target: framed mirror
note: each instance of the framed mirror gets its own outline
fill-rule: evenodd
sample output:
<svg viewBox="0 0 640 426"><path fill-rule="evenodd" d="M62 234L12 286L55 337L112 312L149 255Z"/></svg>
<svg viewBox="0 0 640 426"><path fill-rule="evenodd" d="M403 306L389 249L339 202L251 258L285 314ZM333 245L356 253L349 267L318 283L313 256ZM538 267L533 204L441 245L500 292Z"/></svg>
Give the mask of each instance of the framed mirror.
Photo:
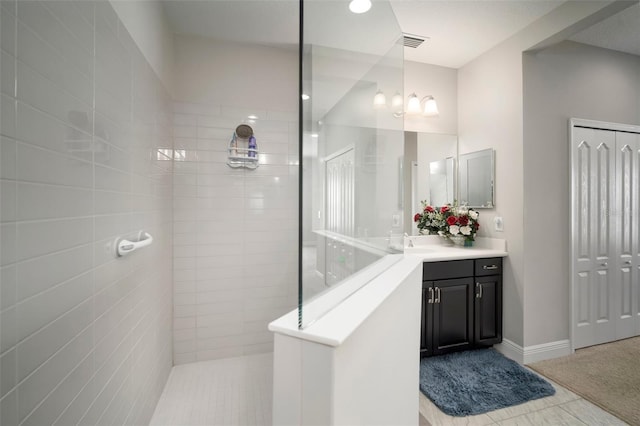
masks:
<svg viewBox="0 0 640 426"><path fill-rule="evenodd" d="M458 180L459 204L474 208L491 208L495 207L494 192L495 172L494 149L486 149L484 150L462 154L458 155L458 169L459 167Z"/></svg>

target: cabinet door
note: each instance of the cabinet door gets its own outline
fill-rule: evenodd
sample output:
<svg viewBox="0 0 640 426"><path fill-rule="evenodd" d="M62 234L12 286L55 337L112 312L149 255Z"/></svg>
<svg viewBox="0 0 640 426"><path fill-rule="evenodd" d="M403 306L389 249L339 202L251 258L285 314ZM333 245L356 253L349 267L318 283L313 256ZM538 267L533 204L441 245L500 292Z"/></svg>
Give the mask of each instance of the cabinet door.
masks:
<svg viewBox="0 0 640 426"><path fill-rule="evenodd" d="M432 335L431 328L432 320L431 322L432 311L433 291L432 282L423 282L422 291L421 327L420 344L420 356L423 357L432 355L431 345Z"/></svg>
<svg viewBox="0 0 640 426"><path fill-rule="evenodd" d="M496 276L476 277L475 290L475 318L474 337L476 346L489 346L501 342L502 338L502 281L501 276L497 275Z"/></svg>
<svg viewBox="0 0 640 426"><path fill-rule="evenodd" d="M434 291L433 318L432 354L439 354L456 351L470 349L473 342L473 278L456 279L437 281L433 282Z"/></svg>

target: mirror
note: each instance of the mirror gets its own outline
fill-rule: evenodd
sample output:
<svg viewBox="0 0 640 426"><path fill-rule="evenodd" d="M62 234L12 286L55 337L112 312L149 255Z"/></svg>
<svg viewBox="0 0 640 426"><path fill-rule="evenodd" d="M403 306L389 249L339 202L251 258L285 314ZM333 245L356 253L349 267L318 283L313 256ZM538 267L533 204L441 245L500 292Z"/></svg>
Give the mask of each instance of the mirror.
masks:
<svg viewBox="0 0 640 426"><path fill-rule="evenodd" d="M490 149L458 155L458 135L413 132L405 131L404 186L404 199L408 201L404 210L404 232L416 236L418 232L412 216L422 208L421 201L426 200L429 204L437 206L458 201L474 208L495 208L494 191L495 179L494 150Z"/></svg>
<svg viewBox="0 0 640 426"><path fill-rule="evenodd" d="M459 173L458 187L459 189L459 204L475 208L494 208L494 149L487 149L483 150L459 155L458 161Z"/></svg>
<svg viewBox="0 0 640 426"><path fill-rule="evenodd" d="M405 136L405 180L405 200L410 200L411 204L407 203L404 212L404 232L413 235L417 235L418 231L413 220L413 215L422 208L421 201L425 200L429 203L435 205L441 205L454 202L456 197L456 163L458 148L458 139L456 134L441 134L406 131Z"/></svg>

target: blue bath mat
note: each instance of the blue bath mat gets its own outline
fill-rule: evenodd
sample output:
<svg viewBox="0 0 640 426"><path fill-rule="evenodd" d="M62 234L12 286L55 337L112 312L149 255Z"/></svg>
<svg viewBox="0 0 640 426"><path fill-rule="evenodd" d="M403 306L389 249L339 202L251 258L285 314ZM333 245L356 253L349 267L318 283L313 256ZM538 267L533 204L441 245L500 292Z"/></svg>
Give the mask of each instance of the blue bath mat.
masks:
<svg viewBox="0 0 640 426"><path fill-rule="evenodd" d="M555 389L545 380L494 350L490 349L480 349L437 356L421 359L420 370L420 390L443 412L452 416L466 416L480 414L555 394Z"/></svg>

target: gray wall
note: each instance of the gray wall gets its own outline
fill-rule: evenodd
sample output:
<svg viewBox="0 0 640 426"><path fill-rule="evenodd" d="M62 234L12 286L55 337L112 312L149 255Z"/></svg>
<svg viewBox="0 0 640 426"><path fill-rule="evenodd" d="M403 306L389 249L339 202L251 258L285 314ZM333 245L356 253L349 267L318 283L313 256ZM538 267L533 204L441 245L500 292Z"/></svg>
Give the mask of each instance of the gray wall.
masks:
<svg viewBox="0 0 640 426"><path fill-rule="evenodd" d="M172 250L171 161L156 161L156 148L172 148L167 93L108 2L1 2L2 93L1 116L1 254L0 422L4 425L85 424L147 424L171 368L171 256ZM134 234L143 228L154 236L154 245L118 260L113 251L115 238Z"/></svg>
<svg viewBox="0 0 640 426"><path fill-rule="evenodd" d="M536 252L529 250L525 254L525 245L529 245L524 233L524 175L523 171L525 160L523 134L524 101L523 96L523 52L559 38L564 39L570 35L593 24L594 20L606 17L606 13L616 13L603 2L567 2L509 39L460 68L458 75L458 115L459 154L487 148L495 148L496 173L495 196L496 208L482 210L480 236L485 236L506 239L509 255L505 262L504 275L504 338L522 347L530 344L524 325L525 317L537 323L534 312L526 313L524 303L530 288L540 284L535 281L525 280L525 256L537 256ZM504 232L495 232L492 225L494 216L504 217Z"/></svg>
<svg viewBox="0 0 640 426"><path fill-rule="evenodd" d="M524 116L524 236L525 241L524 278L527 283L524 308L525 322L525 345L532 345L569 339L570 291L570 178L570 166L568 132L568 119L572 117L628 124L640 124L640 57L572 42L564 42L540 52L523 54Z"/></svg>

